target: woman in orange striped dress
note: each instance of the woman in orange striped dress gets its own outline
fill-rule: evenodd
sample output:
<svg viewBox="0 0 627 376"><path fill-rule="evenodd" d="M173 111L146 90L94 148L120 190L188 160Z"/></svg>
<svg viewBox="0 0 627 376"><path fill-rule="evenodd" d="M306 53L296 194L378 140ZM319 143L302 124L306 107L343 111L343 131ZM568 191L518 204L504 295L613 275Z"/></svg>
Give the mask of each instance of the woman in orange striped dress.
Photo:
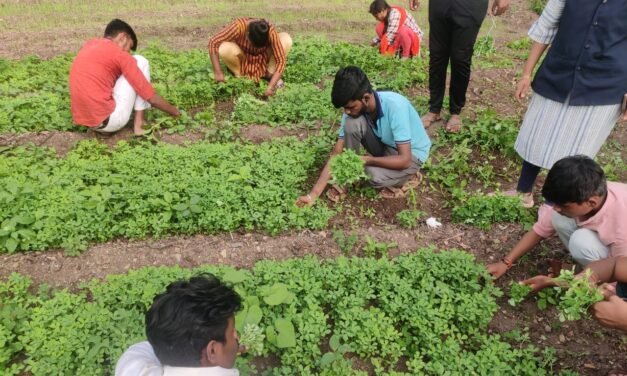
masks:
<svg viewBox="0 0 627 376"><path fill-rule="evenodd" d="M208 43L209 53L213 67L215 80L219 82L224 81L224 75L220 66L220 58L236 77L245 76L257 81L263 78L269 80L268 88L265 93L266 97L274 94L275 90L283 85L281 78L286 65L286 57L292 45L292 38L286 32L278 33L273 25L264 19L238 18L226 26L219 32L210 38Z"/></svg>

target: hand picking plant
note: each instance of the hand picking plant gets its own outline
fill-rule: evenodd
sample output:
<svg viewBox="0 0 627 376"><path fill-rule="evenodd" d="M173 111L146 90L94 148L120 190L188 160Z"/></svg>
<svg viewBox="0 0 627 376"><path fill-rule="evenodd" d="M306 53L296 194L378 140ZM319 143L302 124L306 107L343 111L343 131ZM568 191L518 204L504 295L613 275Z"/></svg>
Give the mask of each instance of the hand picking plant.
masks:
<svg viewBox="0 0 627 376"><path fill-rule="evenodd" d="M530 286L516 282L517 281L511 281L509 293L510 298L508 302L511 306L515 306L522 302L524 299L532 290Z"/></svg>
<svg viewBox="0 0 627 376"><path fill-rule="evenodd" d="M258 356L263 353L265 336L262 329L258 325L252 324L246 324L243 329L239 337L239 341L241 345L245 346L247 352L253 355Z"/></svg>
<svg viewBox="0 0 627 376"><path fill-rule="evenodd" d="M592 274L592 270L587 270L582 277L576 277L572 270L562 270L559 276L553 279L557 286L539 293L538 307L543 310L549 304L557 305L560 321L568 321L577 320L587 314L588 308L599 301L603 300L603 296L595 285L590 282L589 278Z"/></svg>
<svg viewBox="0 0 627 376"><path fill-rule="evenodd" d="M359 180L367 178L367 176L364 171L364 163L360 156L356 154L353 150L345 149L342 153L332 158L330 164L332 179L331 183L343 186L352 184L359 181Z"/></svg>

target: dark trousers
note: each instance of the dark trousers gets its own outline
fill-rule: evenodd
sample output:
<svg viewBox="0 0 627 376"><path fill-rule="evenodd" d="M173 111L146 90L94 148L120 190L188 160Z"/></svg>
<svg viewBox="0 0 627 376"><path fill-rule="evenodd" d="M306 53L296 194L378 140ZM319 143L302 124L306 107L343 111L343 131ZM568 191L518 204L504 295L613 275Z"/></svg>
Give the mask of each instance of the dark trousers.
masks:
<svg viewBox="0 0 627 376"><path fill-rule="evenodd" d="M449 95L449 108L451 114L459 114L464 106L466 99L466 92L470 77L470 70L474 45L480 28L488 8L488 0L430 0L429 5L429 49L430 53L429 74L429 85L430 93L429 112L440 113L443 103L446 84L446 77L447 69L450 59L451 75Z"/></svg>

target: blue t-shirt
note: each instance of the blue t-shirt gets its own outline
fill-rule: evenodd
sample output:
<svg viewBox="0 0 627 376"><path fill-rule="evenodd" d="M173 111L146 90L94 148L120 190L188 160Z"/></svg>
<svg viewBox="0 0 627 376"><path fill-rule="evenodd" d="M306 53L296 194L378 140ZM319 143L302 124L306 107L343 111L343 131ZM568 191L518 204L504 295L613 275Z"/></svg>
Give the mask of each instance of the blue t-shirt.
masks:
<svg viewBox="0 0 627 376"><path fill-rule="evenodd" d="M386 145L395 149L397 148L397 144L411 143L411 148L412 154L419 160L424 163L427 159L431 145L431 142L423 126L421 119L411 103L405 96L392 92L374 92L377 108L377 118L376 123L373 129L375 135ZM342 123L339 132L339 138L344 138L344 126L348 115L344 114L342 118Z"/></svg>

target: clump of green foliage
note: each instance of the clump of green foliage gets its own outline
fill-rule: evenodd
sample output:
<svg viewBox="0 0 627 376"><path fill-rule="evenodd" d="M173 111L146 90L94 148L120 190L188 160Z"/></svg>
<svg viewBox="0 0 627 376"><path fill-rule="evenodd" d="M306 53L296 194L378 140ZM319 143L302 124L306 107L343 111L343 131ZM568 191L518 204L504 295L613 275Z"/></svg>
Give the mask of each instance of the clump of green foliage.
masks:
<svg viewBox="0 0 627 376"><path fill-rule="evenodd" d="M556 305L559 312L558 317L560 321L568 321L577 320L586 315L590 306L604 299L603 295L599 292L598 288L589 282L589 278L592 272L589 269L583 276L576 278L573 270L561 270L560 275L554 279L557 286L541 291L538 295L538 300L537 304L540 309L546 309L549 304Z"/></svg>
<svg viewBox="0 0 627 376"><path fill-rule="evenodd" d="M417 209L417 195L415 189L410 189L407 198L407 206L410 208L402 210L396 214L396 218L400 225L405 228L410 229L415 228L418 224L421 218L423 218L425 214L424 212Z"/></svg>
<svg viewBox="0 0 627 376"><path fill-rule="evenodd" d="M521 303L525 298L532 290L530 286L513 281L512 281L510 285L509 296L508 302L511 306L515 306Z"/></svg>
<svg viewBox="0 0 627 376"><path fill-rule="evenodd" d="M17 322L6 319L0 320L0 333L10 339L1 354L3 368L14 374L50 375L63 374L107 375L112 373L117 360L129 345L144 340L144 313L156 295L162 292L170 282L201 273L211 273L232 285L241 296L244 304L235 321L237 330L256 343L253 348L260 350L259 342L263 343L262 354L276 360L258 362L272 365L265 372L278 375L317 375L358 374L365 364L381 374L407 375L480 374L486 370L515 375L547 375L540 350L532 346L512 345L488 333L488 326L498 306L494 300L502 293L489 282L490 278L483 266L475 263L472 255L459 251L434 252L428 248L393 259L349 258L319 260L312 257L283 261L261 261L250 271L221 266L204 266L193 270L176 267L146 268L85 283L73 291L61 290L34 295L30 280L16 275L0 283L0 299L3 307L12 306L11 312L19 312ZM240 357L236 366L242 370L251 368L248 357Z"/></svg>
<svg viewBox="0 0 627 376"><path fill-rule="evenodd" d="M468 196L466 201L454 207L452 211L452 220L459 223L469 224L485 230L490 228L493 223L506 222L515 222L522 223L528 227L534 222L534 218L528 209L523 208L518 197L511 197L498 194L491 196L480 194Z"/></svg>
<svg viewBox="0 0 627 376"><path fill-rule="evenodd" d="M264 343L265 336L262 329L258 325L252 324L246 324L243 329L239 336L239 343L245 347L247 352L253 355L257 356L262 355L264 347L263 343Z"/></svg>
<svg viewBox="0 0 627 376"><path fill-rule="evenodd" d="M536 13L539 14L541 14L545 7L548 0L530 0L530 9Z"/></svg>
<svg viewBox="0 0 627 376"><path fill-rule="evenodd" d="M19 147L0 154L0 252L12 252L62 247L72 254L85 248L89 242L102 242L116 237L137 238L175 234L213 233L240 229L265 231L273 234L292 228L323 228L332 214L323 204L308 208L297 208L293 204L308 176L309 170L317 166L319 157L326 151L326 143L313 139L303 142L288 138L258 145L198 143L184 147L166 144L152 145L145 143L133 146L121 141L113 151L95 141L83 141L63 158L59 158L49 150L31 147Z"/></svg>
<svg viewBox="0 0 627 376"><path fill-rule="evenodd" d="M331 158L330 165L331 176L332 176L331 184L336 184L341 186L350 185L368 177L366 176L364 169L364 163L360 156L350 149L344 149L343 152Z"/></svg>

